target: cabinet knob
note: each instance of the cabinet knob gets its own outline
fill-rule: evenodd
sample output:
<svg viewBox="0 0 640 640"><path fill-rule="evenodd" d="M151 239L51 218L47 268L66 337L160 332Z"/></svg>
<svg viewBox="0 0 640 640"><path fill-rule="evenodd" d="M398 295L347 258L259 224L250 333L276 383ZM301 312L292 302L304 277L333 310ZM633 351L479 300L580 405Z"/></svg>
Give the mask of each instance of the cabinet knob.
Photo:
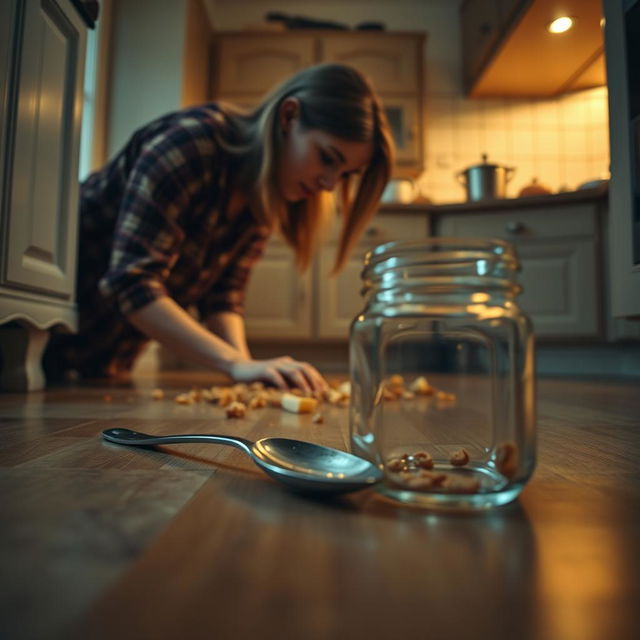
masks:
<svg viewBox="0 0 640 640"><path fill-rule="evenodd" d="M511 221L506 224L506 229L507 233L512 234L519 234L524 232L526 228L523 222L515 221Z"/></svg>
<svg viewBox="0 0 640 640"><path fill-rule="evenodd" d="M372 226L368 228L367 229L365 233L366 236L372 238L378 236L380 231L378 227Z"/></svg>

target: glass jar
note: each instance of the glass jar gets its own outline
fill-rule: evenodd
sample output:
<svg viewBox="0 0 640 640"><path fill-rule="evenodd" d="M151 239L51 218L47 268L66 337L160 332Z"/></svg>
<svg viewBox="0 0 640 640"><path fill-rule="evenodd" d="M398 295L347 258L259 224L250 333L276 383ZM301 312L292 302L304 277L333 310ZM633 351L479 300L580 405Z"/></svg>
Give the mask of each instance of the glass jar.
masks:
<svg viewBox="0 0 640 640"><path fill-rule="evenodd" d="M350 375L351 379L350 438L352 452L379 465L386 475L379 491L402 502L426 506L480 509L505 504L516 498L531 475L535 465L535 400L534 347L531 323L515 301L522 288L515 282L519 264L513 246L501 240L438 238L415 242L397 242L380 245L366 255L363 273L364 310L352 321L350 339Z"/></svg>

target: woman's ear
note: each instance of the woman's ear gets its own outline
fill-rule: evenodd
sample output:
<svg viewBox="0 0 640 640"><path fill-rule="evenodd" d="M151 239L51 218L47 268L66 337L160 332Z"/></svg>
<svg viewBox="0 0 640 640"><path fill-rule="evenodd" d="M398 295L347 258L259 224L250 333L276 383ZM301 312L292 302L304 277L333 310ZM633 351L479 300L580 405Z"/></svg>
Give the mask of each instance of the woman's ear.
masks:
<svg viewBox="0 0 640 640"><path fill-rule="evenodd" d="M283 133L287 133L289 130L293 121L299 116L300 104L298 99L290 96L284 99L279 108L279 119Z"/></svg>

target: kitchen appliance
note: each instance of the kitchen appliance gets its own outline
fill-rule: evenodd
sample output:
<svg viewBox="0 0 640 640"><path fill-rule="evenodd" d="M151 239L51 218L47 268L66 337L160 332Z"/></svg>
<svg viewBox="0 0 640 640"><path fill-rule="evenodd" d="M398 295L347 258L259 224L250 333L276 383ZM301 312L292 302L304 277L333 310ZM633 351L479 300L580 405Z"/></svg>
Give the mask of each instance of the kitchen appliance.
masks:
<svg viewBox="0 0 640 640"><path fill-rule="evenodd" d="M458 181L466 190L468 201L478 201L505 198L507 185L513 176L516 168L489 163L487 154L482 154L482 163L468 168L457 173L456 177Z"/></svg>
<svg viewBox="0 0 640 640"><path fill-rule="evenodd" d="M381 200L384 203L398 203L407 204L413 202L416 198L418 189L416 184L411 178L393 178L388 182L382 195Z"/></svg>

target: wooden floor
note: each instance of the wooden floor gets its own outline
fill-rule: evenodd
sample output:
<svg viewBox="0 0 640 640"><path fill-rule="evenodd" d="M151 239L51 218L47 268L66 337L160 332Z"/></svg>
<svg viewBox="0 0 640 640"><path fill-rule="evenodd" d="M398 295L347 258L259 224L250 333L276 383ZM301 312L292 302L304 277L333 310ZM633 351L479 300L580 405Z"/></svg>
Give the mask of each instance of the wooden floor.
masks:
<svg viewBox="0 0 640 640"><path fill-rule="evenodd" d="M240 451L209 445L181 445L159 450L131 449L105 443L100 436L102 429L119 426L159 434L182 432L234 433L253 439L268 435L286 435L346 449L347 410L332 407L324 425L270 408L233 422L211 405L180 406L171 399L177 392L214 382L212 378L187 373L160 378L140 377L129 384L72 386L27 394L0 394L0 638L284 638L482 638L574 640L623 640L640 637L640 390L638 382L543 380L539 383L539 462L535 476L516 503L483 515L465 516L405 508L368 491L331 501L315 501L289 493L261 473ZM152 402L149 392L158 384L168 391L168 400Z"/></svg>

